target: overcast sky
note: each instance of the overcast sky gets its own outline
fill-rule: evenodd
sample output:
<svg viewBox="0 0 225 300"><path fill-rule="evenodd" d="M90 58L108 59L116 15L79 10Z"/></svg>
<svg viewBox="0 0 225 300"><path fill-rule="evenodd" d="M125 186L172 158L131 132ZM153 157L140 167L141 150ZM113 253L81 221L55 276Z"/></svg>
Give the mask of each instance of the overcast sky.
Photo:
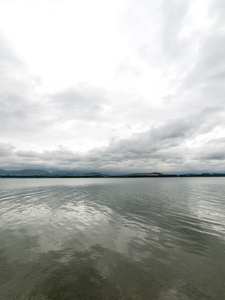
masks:
<svg viewBox="0 0 225 300"><path fill-rule="evenodd" d="M148 172L225 171L225 0L219 0L63 0L0 0L0 168L9 169L36 168L55 169L77 169L103 171L141 171Z"/></svg>

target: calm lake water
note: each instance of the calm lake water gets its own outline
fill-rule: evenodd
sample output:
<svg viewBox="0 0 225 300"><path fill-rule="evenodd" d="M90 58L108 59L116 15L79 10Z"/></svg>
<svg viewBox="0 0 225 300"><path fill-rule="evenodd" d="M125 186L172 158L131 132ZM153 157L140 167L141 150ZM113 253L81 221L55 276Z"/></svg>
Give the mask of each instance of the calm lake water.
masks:
<svg viewBox="0 0 225 300"><path fill-rule="evenodd" d="M120 299L197 300L208 299L221 300L225 299L225 178L135 178L131 179L0 179L0 300L36 299L55 299Z"/></svg>

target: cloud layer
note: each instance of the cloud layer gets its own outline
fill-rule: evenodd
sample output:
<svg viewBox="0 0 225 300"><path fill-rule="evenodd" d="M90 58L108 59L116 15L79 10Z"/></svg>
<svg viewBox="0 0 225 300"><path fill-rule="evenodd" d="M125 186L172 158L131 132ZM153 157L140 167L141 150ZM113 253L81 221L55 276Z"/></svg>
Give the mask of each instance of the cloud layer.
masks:
<svg viewBox="0 0 225 300"><path fill-rule="evenodd" d="M225 171L225 102L224 98L225 92L224 80L225 76L225 8L222 2L213 0L181 1L173 0L147 1L96 1L95 5L88 0L80 6L70 0L62 1L14 1L1 1L0 12L0 168L15 169L41 167L50 169L65 168L89 170L183 172L188 171ZM43 19L42 25L38 25L39 16ZM19 16L23 18L23 22L17 24ZM76 18L72 18L71 11L75 11ZM10 13L15 17L14 21L9 19ZM87 8L89 4L92 8L92 14ZM19 15L13 15L16 7Z"/></svg>

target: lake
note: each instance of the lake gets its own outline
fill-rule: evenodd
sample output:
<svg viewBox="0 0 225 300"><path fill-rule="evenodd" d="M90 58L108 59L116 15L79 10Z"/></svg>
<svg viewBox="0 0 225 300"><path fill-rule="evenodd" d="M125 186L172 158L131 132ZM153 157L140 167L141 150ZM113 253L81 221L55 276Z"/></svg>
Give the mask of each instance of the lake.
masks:
<svg viewBox="0 0 225 300"><path fill-rule="evenodd" d="M204 299L219 300L225 299L225 178L134 178L40 179L0 179L0 300L36 299L53 299L112 299L194 300Z"/></svg>

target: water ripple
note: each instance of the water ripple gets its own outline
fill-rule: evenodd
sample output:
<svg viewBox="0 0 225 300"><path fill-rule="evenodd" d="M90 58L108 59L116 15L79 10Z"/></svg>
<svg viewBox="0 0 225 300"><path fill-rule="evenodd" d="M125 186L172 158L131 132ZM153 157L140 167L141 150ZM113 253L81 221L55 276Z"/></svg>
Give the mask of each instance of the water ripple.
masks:
<svg viewBox="0 0 225 300"><path fill-rule="evenodd" d="M25 180L18 181L0 180L0 268L5 270L0 277L0 299L86 299L146 299L150 293L154 299L189 299L191 294L193 299L224 299L225 291L221 278L225 278L224 260L225 256L225 204L224 200L225 188L223 182L220 178L213 183L208 179L147 179L139 180L133 179L47 180Z"/></svg>

